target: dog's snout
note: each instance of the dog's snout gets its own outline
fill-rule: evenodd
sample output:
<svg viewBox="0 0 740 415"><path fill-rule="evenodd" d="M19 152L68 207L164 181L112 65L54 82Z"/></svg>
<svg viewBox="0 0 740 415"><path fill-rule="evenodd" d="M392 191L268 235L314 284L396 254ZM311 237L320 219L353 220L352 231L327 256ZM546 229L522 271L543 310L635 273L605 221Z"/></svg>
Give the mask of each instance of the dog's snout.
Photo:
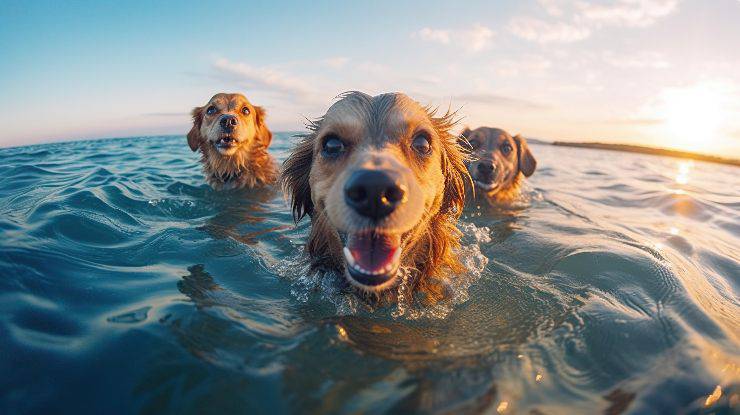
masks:
<svg viewBox="0 0 740 415"><path fill-rule="evenodd" d="M238 122L238 121L237 117L233 115L227 114L228 115L223 115L219 121L222 128L226 130L230 130L237 126Z"/></svg>
<svg viewBox="0 0 740 415"><path fill-rule="evenodd" d="M488 160L484 160L479 162L477 166L477 170L481 173L486 174L492 174L495 172L496 168L495 163L494 165L493 161Z"/></svg>
<svg viewBox="0 0 740 415"><path fill-rule="evenodd" d="M401 183L400 175L388 170L358 170L351 175L345 186L345 202L361 215L377 221L389 215L400 205L406 201L406 187Z"/></svg>

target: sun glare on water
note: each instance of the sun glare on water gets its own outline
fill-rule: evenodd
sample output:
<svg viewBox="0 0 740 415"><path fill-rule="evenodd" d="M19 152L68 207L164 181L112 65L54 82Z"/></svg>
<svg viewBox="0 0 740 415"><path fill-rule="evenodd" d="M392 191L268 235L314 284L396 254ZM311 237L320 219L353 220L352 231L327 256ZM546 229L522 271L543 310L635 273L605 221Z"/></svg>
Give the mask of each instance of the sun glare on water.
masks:
<svg viewBox="0 0 740 415"><path fill-rule="evenodd" d="M662 103L658 111L658 116L664 120L662 127L667 140L666 146L674 148L692 151L707 152L712 150L716 145L726 118L725 97L721 91L708 85L698 85L687 88L665 90L662 95Z"/></svg>

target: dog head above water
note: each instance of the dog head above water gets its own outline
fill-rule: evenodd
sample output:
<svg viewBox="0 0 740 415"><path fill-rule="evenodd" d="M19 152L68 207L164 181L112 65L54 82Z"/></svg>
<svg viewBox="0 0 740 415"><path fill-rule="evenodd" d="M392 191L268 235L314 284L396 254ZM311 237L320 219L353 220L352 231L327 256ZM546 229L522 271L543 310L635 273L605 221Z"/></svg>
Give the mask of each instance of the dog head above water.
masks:
<svg viewBox="0 0 740 415"><path fill-rule="evenodd" d="M256 185L272 183L276 180L277 172L272 159L267 153L267 149L272 139L272 135L265 123L265 112L263 108L251 104L244 95L235 93L220 93L213 96L206 105L194 108L192 112L193 126L187 136L188 143L192 151L201 150L204 173L209 183L217 189L226 188L252 187Z"/></svg>
<svg viewBox="0 0 740 415"><path fill-rule="evenodd" d="M527 177L531 176L534 172L536 167L536 161L531 152L525 139L519 135L512 137L505 131L497 128L481 127L474 130L466 129L460 134L467 139L473 151L473 159L466 164L476 189L476 193L484 195L491 202L507 201L518 195L522 174Z"/></svg>
<svg viewBox="0 0 740 415"><path fill-rule="evenodd" d="M463 268L451 251L458 246L459 235L455 223L463 208L465 181L469 179L464 163L464 154L458 142L448 131L453 124L450 114L440 117L403 94L389 93L373 97L359 92L349 92L340 97L319 120L309 125L310 132L305 134L284 165L282 181L287 194L291 195L294 215L297 221L306 214L311 215L312 227L306 248L315 268L327 268L342 271L351 284L366 292L380 292L395 285L401 268L412 269L415 287L423 286L429 276L441 277L442 270L458 272Z"/></svg>

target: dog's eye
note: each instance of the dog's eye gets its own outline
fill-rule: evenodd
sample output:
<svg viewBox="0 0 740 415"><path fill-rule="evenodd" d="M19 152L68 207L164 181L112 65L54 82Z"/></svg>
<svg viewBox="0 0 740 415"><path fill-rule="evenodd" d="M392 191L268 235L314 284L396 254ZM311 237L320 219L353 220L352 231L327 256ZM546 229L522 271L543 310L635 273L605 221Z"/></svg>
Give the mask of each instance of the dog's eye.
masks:
<svg viewBox="0 0 740 415"><path fill-rule="evenodd" d="M248 115L250 112L249 108L245 106L246 107L243 107L241 111L243 115Z"/></svg>
<svg viewBox="0 0 740 415"><path fill-rule="evenodd" d="M425 133L420 133L413 139L412 146L414 150L423 155L427 155L431 153L432 149L429 140L429 136Z"/></svg>
<svg viewBox="0 0 740 415"><path fill-rule="evenodd" d="M328 158L333 158L339 156L345 149L345 144L338 136L334 135L329 135L324 138L322 149L322 155Z"/></svg>
<svg viewBox="0 0 740 415"><path fill-rule="evenodd" d="M472 149L473 150L477 150L481 145L480 141L476 140L470 140L469 143Z"/></svg>
<svg viewBox="0 0 740 415"><path fill-rule="evenodd" d="M206 114L209 115L213 115L216 111L217 110L215 106L209 106L206 110Z"/></svg>
<svg viewBox="0 0 740 415"><path fill-rule="evenodd" d="M501 150L504 155L508 155L513 149L513 148L510 143L505 143L501 146Z"/></svg>

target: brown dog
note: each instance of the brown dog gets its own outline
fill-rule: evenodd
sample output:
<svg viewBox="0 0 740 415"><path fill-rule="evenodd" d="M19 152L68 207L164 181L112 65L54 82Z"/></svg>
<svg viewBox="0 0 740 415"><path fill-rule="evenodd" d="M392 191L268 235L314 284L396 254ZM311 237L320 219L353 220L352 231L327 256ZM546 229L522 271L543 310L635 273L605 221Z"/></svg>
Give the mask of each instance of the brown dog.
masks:
<svg viewBox="0 0 740 415"><path fill-rule="evenodd" d="M519 135L512 137L505 131L497 128L481 127L474 130L466 128L461 134L470 144L473 154L473 159L466 164L474 183L476 198L483 198L493 205L512 202L519 196L522 176L528 177L532 175L536 168L536 161L531 152L525 139Z"/></svg>
<svg viewBox="0 0 740 415"><path fill-rule="evenodd" d="M464 164L465 155L459 143L448 131L453 126L452 116L434 117L434 111L423 107L402 93L389 93L373 97L359 92L348 92L332 105L324 116L309 125L309 129L284 164L282 182L287 195L291 195L294 218L298 221L306 214L310 215L312 225L306 248L312 262L312 268L342 272L350 283L364 292L379 293L398 283L400 273L405 272L414 288L431 288L431 279L439 279L464 269L452 250L459 245L460 234L455 225L463 207L465 182L470 180Z"/></svg>
<svg viewBox="0 0 740 415"><path fill-rule="evenodd" d="M203 169L207 181L215 190L242 188L250 188L274 183L277 179L277 166L267 150L272 138L272 134L265 124L265 112L263 108L252 105L243 94L220 93L213 96L205 106L194 108L192 112L193 126L187 136L188 143L192 151L200 150Z"/></svg>

